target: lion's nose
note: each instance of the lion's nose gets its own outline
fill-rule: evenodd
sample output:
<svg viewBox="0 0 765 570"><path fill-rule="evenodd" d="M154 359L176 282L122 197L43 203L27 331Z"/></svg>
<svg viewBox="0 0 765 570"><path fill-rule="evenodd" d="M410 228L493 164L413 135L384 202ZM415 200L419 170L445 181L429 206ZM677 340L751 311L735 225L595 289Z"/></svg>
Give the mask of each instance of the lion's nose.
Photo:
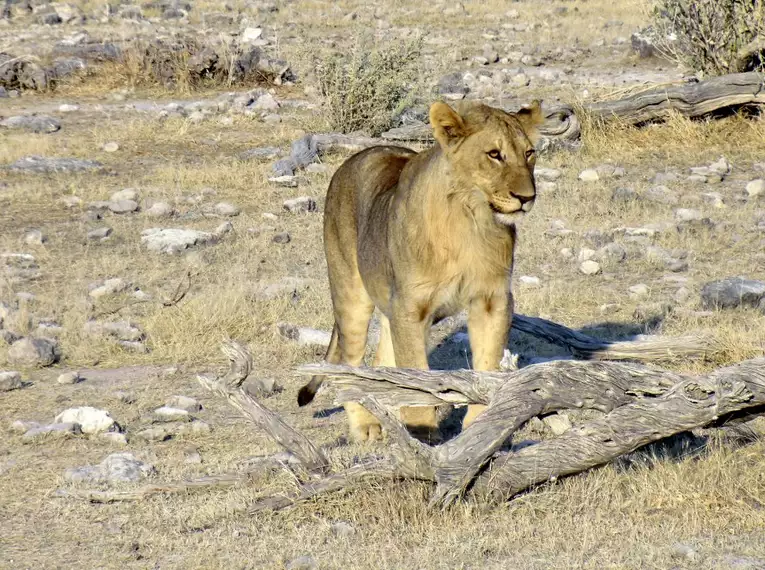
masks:
<svg viewBox="0 0 765 570"><path fill-rule="evenodd" d="M522 204L532 201L535 197L534 195L528 196L513 195Z"/></svg>

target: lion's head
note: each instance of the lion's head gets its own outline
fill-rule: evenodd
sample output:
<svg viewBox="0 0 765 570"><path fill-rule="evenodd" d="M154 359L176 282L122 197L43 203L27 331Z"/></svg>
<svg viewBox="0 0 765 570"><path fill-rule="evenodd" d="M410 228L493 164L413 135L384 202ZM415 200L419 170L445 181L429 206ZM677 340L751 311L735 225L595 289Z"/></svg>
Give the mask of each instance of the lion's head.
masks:
<svg viewBox="0 0 765 570"><path fill-rule="evenodd" d="M533 143L537 140L536 127L543 122L540 102L536 100L530 106L515 113L510 113L481 104L469 104L457 111L445 103L437 102L431 106L429 115L435 138L443 150L451 167L452 178L459 189L470 191L480 191L497 222L505 225L514 224L532 208L536 195L533 173L536 157Z"/></svg>

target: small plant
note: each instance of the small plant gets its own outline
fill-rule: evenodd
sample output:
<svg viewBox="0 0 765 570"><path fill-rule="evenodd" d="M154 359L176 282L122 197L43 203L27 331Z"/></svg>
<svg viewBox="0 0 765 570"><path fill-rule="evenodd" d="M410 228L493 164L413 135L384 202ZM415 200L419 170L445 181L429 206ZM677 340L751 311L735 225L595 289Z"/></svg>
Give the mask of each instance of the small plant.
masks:
<svg viewBox="0 0 765 570"><path fill-rule="evenodd" d="M710 75L717 75L754 70L763 68L765 47L765 0L659 0L654 10L654 21L657 34L657 49L669 58L694 70Z"/></svg>
<svg viewBox="0 0 765 570"><path fill-rule="evenodd" d="M323 58L318 56L312 57L312 66L317 78L319 89L331 128L344 133L363 131L375 137L390 128L395 117L408 105L412 103L417 91L416 85L418 76L422 44L421 38L387 47L368 47L368 43L359 37L348 54L335 53Z"/></svg>

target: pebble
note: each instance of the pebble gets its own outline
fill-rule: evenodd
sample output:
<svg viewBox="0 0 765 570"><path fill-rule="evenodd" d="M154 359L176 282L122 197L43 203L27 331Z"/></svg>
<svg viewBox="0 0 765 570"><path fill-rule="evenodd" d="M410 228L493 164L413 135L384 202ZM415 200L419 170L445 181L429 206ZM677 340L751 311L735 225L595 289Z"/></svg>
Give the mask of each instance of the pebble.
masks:
<svg viewBox="0 0 765 570"><path fill-rule="evenodd" d="M765 179L756 179L751 181L747 184L745 188L747 193L749 197L756 197L765 196Z"/></svg>
<svg viewBox="0 0 765 570"><path fill-rule="evenodd" d="M535 276L528 276L524 275L519 277L519 283L529 288L537 288L541 286L541 282L539 278Z"/></svg>
<svg viewBox="0 0 765 570"><path fill-rule="evenodd" d="M74 423L79 424L83 433L89 434L93 434L110 431L120 431L119 426L107 411L89 406L83 406L65 410L56 416L55 423Z"/></svg>
<svg viewBox="0 0 765 570"><path fill-rule="evenodd" d="M595 275L601 272L601 267L599 263L595 261L591 260L586 260L580 264L579 268L582 273L586 275Z"/></svg>
<svg viewBox="0 0 765 570"><path fill-rule="evenodd" d="M154 202L144 213L151 217L169 217L175 214L174 208L169 204L165 202Z"/></svg>
<svg viewBox="0 0 765 570"><path fill-rule="evenodd" d="M548 426L554 435L558 436L563 434L573 427L568 415L558 413L544 417L543 422Z"/></svg>
<svg viewBox="0 0 765 570"><path fill-rule="evenodd" d="M595 182L601 179L596 169L585 169L580 173L578 177L580 181L587 182Z"/></svg>
<svg viewBox="0 0 765 570"><path fill-rule="evenodd" d="M282 176L270 177L269 182L285 187L293 188L298 186L297 176L287 175Z"/></svg>
<svg viewBox="0 0 765 570"><path fill-rule="evenodd" d="M281 232L274 235L271 241L278 244L285 244L291 242L291 237L289 233L285 232Z"/></svg>
<svg viewBox="0 0 765 570"><path fill-rule="evenodd" d="M180 421L190 421L190 415L188 411L183 409L174 408L166 406L163 406L154 410L154 414L159 421L169 422Z"/></svg>
<svg viewBox="0 0 765 570"><path fill-rule="evenodd" d="M300 345L323 346L328 346L331 338L331 332L319 330L307 327L299 327L286 322L277 323L277 329L282 337L295 341Z"/></svg>
<svg viewBox="0 0 765 570"><path fill-rule="evenodd" d="M110 236L112 232L112 228L108 227L101 227L89 231L87 234L87 239L95 241L96 240L102 241L106 239Z"/></svg>
<svg viewBox="0 0 765 570"><path fill-rule="evenodd" d="M110 201L108 204L108 209L112 212L117 214L130 213L137 211L139 209L139 205L136 201L132 200L119 200L115 201Z"/></svg>
<svg viewBox="0 0 765 570"><path fill-rule="evenodd" d="M294 199L286 200L283 204L284 209L292 213L300 213L313 212L317 211L317 205L314 199L306 196L302 196Z"/></svg>
<svg viewBox="0 0 765 570"><path fill-rule="evenodd" d="M108 142L103 145L102 150L105 152L109 153L113 153L118 151L120 147L119 147L118 143L114 142Z"/></svg>
<svg viewBox="0 0 765 570"><path fill-rule="evenodd" d="M122 452L110 454L99 465L65 469L64 478L70 481L77 482L102 483L121 483L136 482L156 473L156 468L137 459L132 453Z"/></svg>
<svg viewBox="0 0 765 570"><path fill-rule="evenodd" d="M134 189L128 188L120 191L114 192L110 197L110 201L114 202L125 201L123 200L138 201L138 192Z"/></svg>
<svg viewBox="0 0 765 570"><path fill-rule="evenodd" d="M225 202L220 202L214 206L214 210L217 215L222 216L231 217L238 216L241 212L240 208L232 204Z"/></svg>
<svg viewBox="0 0 765 570"><path fill-rule="evenodd" d="M102 284L90 289L89 296L93 298L98 298L123 292L130 287L130 283L127 282L120 278L113 278L105 280Z"/></svg>
<svg viewBox="0 0 765 570"><path fill-rule="evenodd" d="M46 236L39 230L31 230L25 234L24 238L24 242L28 245L36 246L40 246L44 244L47 240Z"/></svg>
<svg viewBox="0 0 765 570"><path fill-rule="evenodd" d="M0 372L0 392L6 392L21 388L23 386L21 374L16 371L8 371L4 372Z"/></svg>
<svg viewBox="0 0 765 570"><path fill-rule="evenodd" d="M77 371L72 371L60 374L57 379L57 383L64 385L70 384L74 384L78 383L83 380Z"/></svg>
<svg viewBox="0 0 765 570"><path fill-rule="evenodd" d="M157 427L147 428L136 433L136 437L147 442L159 442L167 440L171 438L171 434L166 427L159 426Z"/></svg>
<svg viewBox="0 0 765 570"><path fill-rule="evenodd" d="M196 399L181 395L175 395L168 399L165 405L169 408L183 410L187 412L199 412L202 408L201 404Z"/></svg>
<svg viewBox="0 0 765 570"><path fill-rule="evenodd" d="M643 283L630 286L628 290L630 297L635 298L644 297L648 295L649 289L647 285Z"/></svg>

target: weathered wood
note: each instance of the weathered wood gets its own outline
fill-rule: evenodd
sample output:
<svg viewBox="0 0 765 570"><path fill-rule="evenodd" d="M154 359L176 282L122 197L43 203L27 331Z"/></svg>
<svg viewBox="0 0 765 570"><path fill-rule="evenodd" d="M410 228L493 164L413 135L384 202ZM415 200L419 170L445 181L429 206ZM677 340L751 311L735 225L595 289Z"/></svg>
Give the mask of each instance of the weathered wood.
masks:
<svg viewBox="0 0 765 570"><path fill-rule="evenodd" d="M762 407L765 402L765 358L758 358L718 370L706 377L687 378L663 395L655 398L643 398L616 409L603 418L570 430L561 436L501 457L478 479L474 490L479 496L503 500L542 482L579 472L604 463L647 444L681 432L711 424L724 415L743 410Z"/></svg>
<svg viewBox="0 0 765 570"><path fill-rule="evenodd" d="M257 426L264 431L281 446L295 456L308 471L324 471L330 464L325 454L306 437L283 421L280 416L264 406L249 394L241 389L241 385L248 376L252 368L252 356L239 342L229 341L223 344L222 350L230 359L230 369L224 377L213 379L203 376L197 376L197 380L206 388L226 398L231 405L241 411Z"/></svg>
<svg viewBox="0 0 765 570"><path fill-rule="evenodd" d="M765 75L755 72L747 72L714 77L701 81L676 85L657 87L636 93L620 100L594 103L585 107L586 111L595 117L605 120L617 119L628 124L636 124L665 119L674 111L691 118L701 117L722 109L744 105L765 105Z"/></svg>

